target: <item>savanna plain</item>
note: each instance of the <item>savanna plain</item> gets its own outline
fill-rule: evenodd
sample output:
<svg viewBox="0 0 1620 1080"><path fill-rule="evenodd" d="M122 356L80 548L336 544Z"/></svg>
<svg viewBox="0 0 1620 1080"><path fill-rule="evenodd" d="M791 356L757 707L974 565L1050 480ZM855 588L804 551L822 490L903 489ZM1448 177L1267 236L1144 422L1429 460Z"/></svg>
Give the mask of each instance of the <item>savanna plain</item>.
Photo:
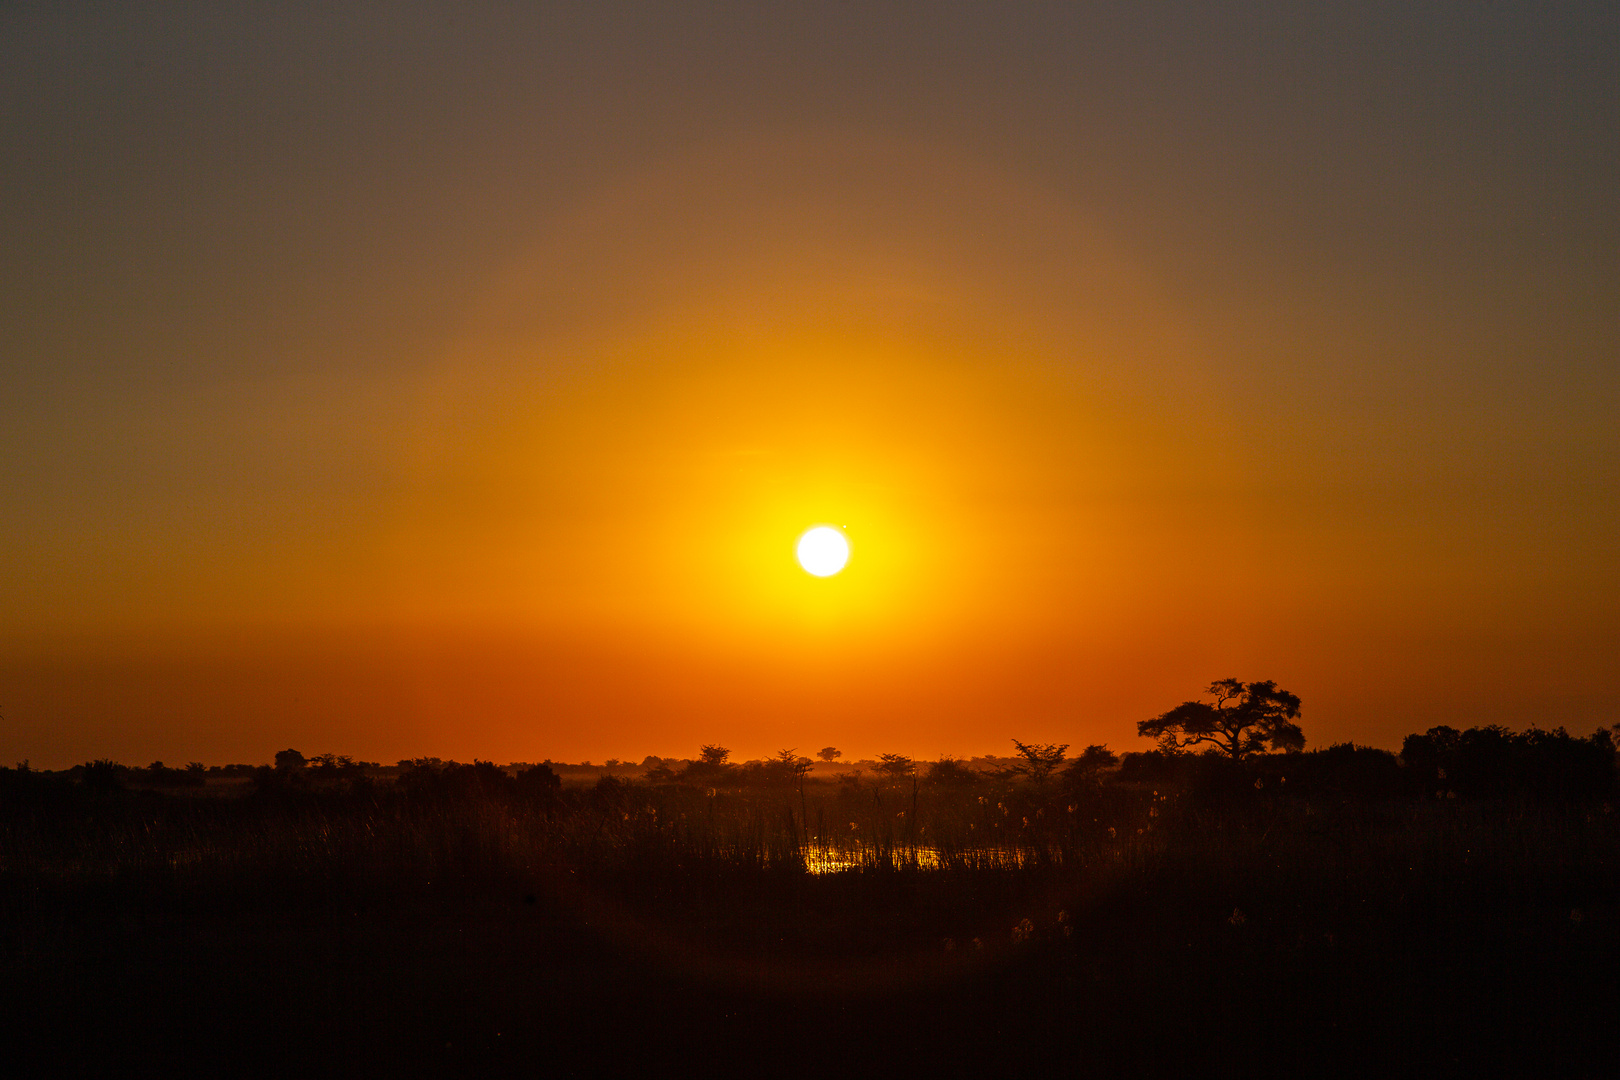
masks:
<svg viewBox="0 0 1620 1080"><path fill-rule="evenodd" d="M60 772L0 770L0 902L8 1057L32 1071L108 1074L595 1075L659 1068L695 1075L892 1072L1255 1075L1286 1067L1303 1075L1600 1075L1611 1058L1620 939L1620 836L1611 735L1440 728L1408 738L1401 754L1347 744L1301 753L1127 753L1016 743L1007 759L815 761L792 752L740 765L712 744L691 760L502 766L421 759L387 767L285 750L274 765L135 769L102 760Z"/></svg>

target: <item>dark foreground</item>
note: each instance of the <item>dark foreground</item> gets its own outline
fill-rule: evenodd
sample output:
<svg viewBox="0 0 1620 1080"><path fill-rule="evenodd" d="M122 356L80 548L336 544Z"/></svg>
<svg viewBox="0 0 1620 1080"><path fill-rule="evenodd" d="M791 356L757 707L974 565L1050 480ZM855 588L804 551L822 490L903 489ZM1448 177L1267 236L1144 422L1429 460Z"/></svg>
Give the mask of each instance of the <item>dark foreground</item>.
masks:
<svg viewBox="0 0 1620 1080"><path fill-rule="evenodd" d="M556 807L533 820L510 808L457 804L382 812L372 801L240 802L229 829L264 832L251 849L223 850L214 839L164 866L133 860L97 870L24 858L3 875L4 1052L11 1075L580 1075L658 1073L703 1076L901 1072L1002 1075L1030 1069L1097 1075L1612 1075L1620 1010L1620 886L1616 821L1603 807L1407 801L1198 812L1167 809L1127 840L1102 834L1019 869L961 862L942 870L911 869L898 849L864 869L817 875L757 851L623 834L591 864L580 853L631 818L605 814L545 858L526 858L523 825L567 815ZM130 800L79 820L81 845L133 843L103 820L208 838L188 813ZM12 826L9 841L42 844L50 829ZM1112 804L1123 837L1130 808Z"/></svg>

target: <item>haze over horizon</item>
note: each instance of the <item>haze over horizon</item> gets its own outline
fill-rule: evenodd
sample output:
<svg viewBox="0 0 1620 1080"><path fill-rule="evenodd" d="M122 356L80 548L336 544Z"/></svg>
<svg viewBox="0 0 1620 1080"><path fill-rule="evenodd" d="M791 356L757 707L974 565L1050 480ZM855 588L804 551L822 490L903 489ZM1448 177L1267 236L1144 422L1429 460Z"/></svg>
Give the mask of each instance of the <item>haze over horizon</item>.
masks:
<svg viewBox="0 0 1620 1080"><path fill-rule="evenodd" d="M1620 722L1612 688L1620 646L1620 18L1611 5L1240 6L1010 4L918 14L914 5L350 5L0 10L0 356L0 760L265 761L274 750L527 761L686 756L715 741L745 758L835 744L852 757L1006 754L1009 738L1146 750L1134 727L1220 678L1271 679L1302 697L1308 747L1346 740L1385 746L1437 724L1594 727ZM795 538L817 523L842 526L853 551L842 573L814 579L793 562Z"/></svg>

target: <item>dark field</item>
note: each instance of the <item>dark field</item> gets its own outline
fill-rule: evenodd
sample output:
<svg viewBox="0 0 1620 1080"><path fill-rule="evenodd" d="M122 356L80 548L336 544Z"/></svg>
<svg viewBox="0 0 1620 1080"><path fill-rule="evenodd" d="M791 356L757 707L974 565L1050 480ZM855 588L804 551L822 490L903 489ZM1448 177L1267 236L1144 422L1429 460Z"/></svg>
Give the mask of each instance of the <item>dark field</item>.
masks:
<svg viewBox="0 0 1620 1080"><path fill-rule="evenodd" d="M943 774L841 782L717 773L716 783L617 781L561 790L485 766L429 767L395 781L264 772L237 792L124 790L117 784L7 771L0 855L5 1054L20 1072L118 1074L582 1075L652 1071L670 1075L1007 1073L1036 1068L1080 1075L1612 1075L1620 1007L1620 824L1612 810L1612 773L1563 791L1512 784L1460 794L1387 754L1340 750L1229 763L1141 756L1102 774L1046 778Z"/></svg>

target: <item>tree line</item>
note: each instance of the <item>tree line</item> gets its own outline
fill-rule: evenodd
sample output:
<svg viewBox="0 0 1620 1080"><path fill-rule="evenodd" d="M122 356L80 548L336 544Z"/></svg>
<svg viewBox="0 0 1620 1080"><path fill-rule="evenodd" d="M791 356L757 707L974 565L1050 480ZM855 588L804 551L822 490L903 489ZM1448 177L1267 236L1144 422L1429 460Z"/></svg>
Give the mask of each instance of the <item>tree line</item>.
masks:
<svg viewBox="0 0 1620 1080"><path fill-rule="evenodd" d="M1346 743L1306 753L1299 697L1269 681L1220 680L1205 691L1214 701L1190 700L1138 724L1138 734L1158 742L1155 750L1120 755L1097 743L1070 758L1067 745L1014 740L1010 765L978 769L952 756L925 763L895 752L878 755L868 779L863 768L845 769L836 782L848 785L924 784L951 789L996 782L1055 792L1085 792L1105 783L1181 783L1208 790L1286 782L1290 773L1296 785L1367 796L1405 794L1468 799L1528 797L1542 802L1607 797L1616 783L1616 748L1613 732L1603 728L1582 739L1562 729L1514 731L1495 725L1458 730L1444 725L1405 737L1400 753ZM102 758L55 774L32 770L26 762L0 772L0 797L69 784L90 794L107 794L133 787L203 787L210 777L247 778L258 792L273 793L304 789L373 790L379 765L329 753L307 758L295 749L276 752L273 764L170 768L159 761L136 770ZM419 758L400 760L393 789L412 796L510 795L554 801L564 785L553 763L514 767ZM762 761L733 763L728 747L706 742L693 759L645 758L640 783L705 788L803 788L816 761L789 747ZM599 792L621 790L629 781L610 772L596 781ZM844 755L829 745L816 752L822 763L834 763Z"/></svg>

